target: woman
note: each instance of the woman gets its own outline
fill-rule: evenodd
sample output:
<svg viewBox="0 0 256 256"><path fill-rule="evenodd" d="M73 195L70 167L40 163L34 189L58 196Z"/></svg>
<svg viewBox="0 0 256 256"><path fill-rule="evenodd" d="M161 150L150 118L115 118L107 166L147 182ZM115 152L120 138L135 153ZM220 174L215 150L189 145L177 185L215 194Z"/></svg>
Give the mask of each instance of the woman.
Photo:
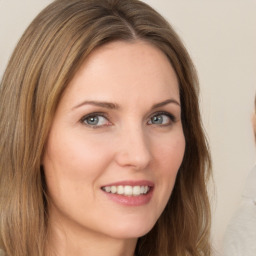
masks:
<svg viewBox="0 0 256 256"><path fill-rule="evenodd" d="M34 255L156 255L211 255L209 242L210 212L206 186L211 166L209 154L201 123L198 102L198 87L196 74L189 56L177 35L166 21L150 7L140 1L92 0L57 0L40 13L25 32L14 52L2 80L0 96L1 138L0 182L1 202L0 246L9 256Z"/></svg>
<svg viewBox="0 0 256 256"><path fill-rule="evenodd" d="M242 199L239 206L228 225L224 236L222 252L224 256L240 256L244 255L248 256L252 256L256 254L256 247L255 243L256 237L256 166L254 166L250 172L246 181L244 189L242 195ZM256 96L254 102L254 111L252 119L253 129L254 133L254 137L256 140Z"/></svg>

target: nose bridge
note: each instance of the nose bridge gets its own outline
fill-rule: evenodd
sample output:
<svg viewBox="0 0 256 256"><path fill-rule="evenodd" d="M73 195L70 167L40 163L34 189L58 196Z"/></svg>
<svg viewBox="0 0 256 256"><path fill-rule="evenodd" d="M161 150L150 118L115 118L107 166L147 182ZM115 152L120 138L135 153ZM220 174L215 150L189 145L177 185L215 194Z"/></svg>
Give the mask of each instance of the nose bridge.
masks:
<svg viewBox="0 0 256 256"><path fill-rule="evenodd" d="M147 136L145 129L143 129L142 125L132 123L128 126L122 129L119 144L120 142L120 148L118 154L118 160L120 165L133 166L133 168L139 169L143 169L144 168L149 164L151 156L150 147L150 142Z"/></svg>

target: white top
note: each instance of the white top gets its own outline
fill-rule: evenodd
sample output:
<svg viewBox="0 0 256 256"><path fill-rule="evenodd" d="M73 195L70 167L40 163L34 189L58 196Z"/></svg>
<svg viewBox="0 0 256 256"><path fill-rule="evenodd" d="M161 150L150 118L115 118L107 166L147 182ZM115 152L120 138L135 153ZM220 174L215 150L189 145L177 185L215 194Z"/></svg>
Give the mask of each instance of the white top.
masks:
<svg viewBox="0 0 256 256"><path fill-rule="evenodd" d="M248 178L247 179L244 191L242 195L242 196L246 198L251 199L256 203L256 164L249 174Z"/></svg>
<svg viewBox="0 0 256 256"><path fill-rule="evenodd" d="M254 166L247 179L244 191L242 195L242 200L240 205L238 209L235 213L227 227L223 242L223 256L256 256L256 166Z"/></svg>

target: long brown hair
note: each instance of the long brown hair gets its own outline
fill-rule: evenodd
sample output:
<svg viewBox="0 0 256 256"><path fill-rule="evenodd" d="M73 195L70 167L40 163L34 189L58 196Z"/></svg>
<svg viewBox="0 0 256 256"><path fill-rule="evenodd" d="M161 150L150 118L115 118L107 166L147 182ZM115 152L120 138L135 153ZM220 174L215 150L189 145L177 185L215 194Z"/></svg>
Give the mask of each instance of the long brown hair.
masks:
<svg viewBox="0 0 256 256"><path fill-rule="evenodd" d="M111 41L120 40L130 41L139 40L147 41L164 52L169 59L178 77L182 112L182 121L186 143L185 155L179 171L173 192L165 209L153 229L147 234L139 239L136 249L136 254L144 256L168 255L187 256L211 255L209 240L210 218L210 211L206 185L211 169L211 162L207 144L202 127L198 102L198 82L196 72L188 54L177 34L164 18L145 3L135 0L56 0L38 15L25 32L14 51L0 85L0 235L0 248L4 249L9 256L44 256L47 237L47 204L43 172L40 165L45 143L56 108L63 92L76 72L89 54L96 48Z"/></svg>

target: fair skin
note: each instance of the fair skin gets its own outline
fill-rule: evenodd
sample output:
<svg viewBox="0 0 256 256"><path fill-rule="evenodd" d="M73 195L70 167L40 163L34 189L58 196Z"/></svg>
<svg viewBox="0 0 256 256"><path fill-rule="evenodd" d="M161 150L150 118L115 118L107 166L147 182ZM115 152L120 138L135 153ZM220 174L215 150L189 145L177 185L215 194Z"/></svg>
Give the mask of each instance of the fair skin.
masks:
<svg viewBox="0 0 256 256"><path fill-rule="evenodd" d="M59 103L53 122L46 145L43 163L50 202L49 203L50 250L54 250L58 256L74 255L99 256L133 256L138 237L142 236L151 230L164 209L173 189L177 173L183 158L185 147L185 142L181 120L181 110L177 77L166 56L159 50L148 43L142 41L126 42L116 41L103 46L94 51L86 60L69 85Z"/></svg>

